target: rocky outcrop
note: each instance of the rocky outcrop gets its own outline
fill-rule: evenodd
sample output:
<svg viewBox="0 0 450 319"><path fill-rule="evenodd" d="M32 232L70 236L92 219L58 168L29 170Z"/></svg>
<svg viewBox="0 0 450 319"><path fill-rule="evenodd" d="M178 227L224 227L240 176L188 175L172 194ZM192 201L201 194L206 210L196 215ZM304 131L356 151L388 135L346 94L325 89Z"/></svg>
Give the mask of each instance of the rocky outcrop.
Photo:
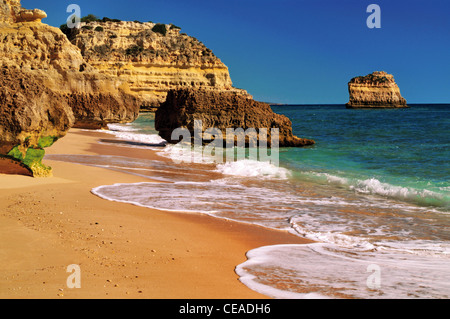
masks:
<svg viewBox="0 0 450 319"><path fill-rule="evenodd" d="M40 22L43 19L47 17L47 15L44 11L37 9L32 10L22 9L24 10L20 10L15 18L17 23L20 22L31 22L36 21Z"/></svg>
<svg viewBox="0 0 450 319"><path fill-rule="evenodd" d="M15 145L37 145L39 140L48 136L54 136L57 138L63 137L75 120L72 110L64 97L47 88L40 79L31 74L27 74L18 69L4 66L0 70L0 133L1 139L0 154L5 154L11 150Z"/></svg>
<svg viewBox="0 0 450 319"><path fill-rule="evenodd" d="M50 175L50 169L41 163L45 153L44 148L50 146L60 138L64 136L74 122L74 115L65 98L49 89L37 78L32 74L27 74L17 69L4 66L0 71L0 155L7 155L20 161L32 170L36 176ZM0 168L0 173L24 173L22 165L15 165L14 161L3 159Z"/></svg>
<svg viewBox="0 0 450 319"><path fill-rule="evenodd" d="M14 23L15 21L15 15L16 17L18 11L22 9L21 5L20 4L20 0L4 0L0 1L0 23Z"/></svg>
<svg viewBox="0 0 450 319"><path fill-rule="evenodd" d="M79 29L68 30L68 35L72 43L79 47L83 56L87 62L104 74L111 75L127 82L132 92L139 100L143 107L156 107L165 100L168 91L174 89L188 88L210 90L218 92L230 91L249 96L247 92L233 87L228 68L205 45L196 39L180 32L180 28L172 25L123 21L115 22L105 20L101 21L82 23Z"/></svg>
<svg viewBox="0 0 450 319"><path fill-rule="evenodd" d="M252 99L233 92L217 92L206 90L181 89L169 91L166 100L156 112L155 119L155 126L160 136L170 143L176 143L180 140L172 140L172 132L178 128L187 128L193 138L195 129L194 121L198 120L202 122L203 127L203 131L210 128L218 128L223 133L224 143L226 140L226 128L241 128L245 130L253 128L258 131L262 128L267 128L269 133L272 128L279 128L279 147L297 147L311 145L315 144L313 140L300 138L293 135L292 130L292 123L287 117L274 113L269 105ZM270 134L268 139L269 145L271 139Z"/></svg>
<svg viewBox="0 0 450 319"><path fill-rule="evenodd" d="M350 108L396 108L407 107L406 100L401 96L399 88L395 82L393 76L384 72L372 72L374 73L364 76L354 77L348 84L348 88L350 97L347 107Z"/></svg>
<svg viewBox="0 0 450 319"><path fill-rule="evenodd" d="M31 10L22 8L19 0L3 0L0 4L0 22L16 23L25 22L33 22L35 21L39 22L43 19L47 17L47 15L44 11L39 9L35 9Z"/></svg>
<svg viewBox="0 0 450 319"><path fill-rule="evenodd" d="M74 127L79 128L86 128L90 129L107 128L107 123L127 123L132 122L138 117L138 105L137 100L133 95L120 92L116 94L102 93L74 93L67 95L68 104L72 108L74 115L78 120L75 122ZM137 107L130 109L129 105Z"/></svg>
<svg viewBox="0 0 450 319"><path fill-rule="evenodd" d="M66 134L70 127L77 126L101 127L108 123L116 122L120 123L133 121L138 117L139 106L136 100L129 92L127 85L117 79L101 73L84 61L79 49L70 43L65 35L58 29L41 23L40 19L47 15L40 10L24 10L18 0L0 0L0 133L0 155L15 158L31 168L36 175L47 174L51 171L41 163L45 148L51 145Z"/></svg>
<svg viewBox="0 0 450 319"><path fill-rule="evenodd" d="M0 155L0 171L2 174L21 175L32 177L34 176L34 174L32 170L27 166L21 162L21 161L14 158Z"/></svg>
<svg viewBox="0 0 450 319"><path fill-rule="evenodd" d="M71 44L63 33L58 29L35 21L35 22L8 24L1 27L2 35L0 42L0 65L14 66L20 69L22 73L32 74L34 78L44 83L46 87L59 94L69 97L71 104L76 110L75 119L78 124L88 121L93 123L98 119L98 126L104 125L104 123L130 121L137 117L139 107L136 100L131 94L127 85L118 79L101 73L87 63L83 58L79 49ZM121 112L111 112L110 109L114 109ZM85 117L98 114L102 116ZM75 104L76 100L81 103Z"/></svg>

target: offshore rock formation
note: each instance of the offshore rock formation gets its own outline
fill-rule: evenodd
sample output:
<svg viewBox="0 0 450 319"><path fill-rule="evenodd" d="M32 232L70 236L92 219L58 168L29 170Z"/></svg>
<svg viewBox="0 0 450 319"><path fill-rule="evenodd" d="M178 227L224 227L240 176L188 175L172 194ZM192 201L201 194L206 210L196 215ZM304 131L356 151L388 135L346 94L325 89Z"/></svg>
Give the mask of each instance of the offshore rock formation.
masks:
<svg viewBox="0 0 450 319"><path fill-rule="evenodd" d="M271 128L279 128L279 147L296 147L312 145L316 142L312 140L300 138L293 135L292 130L292 123L287 117L274 113L269 105L252 99L233 92L216 92L209 90L180 89L168 91L167 99L156 112L155 119L155 126L159 133L159 135L170 143L176 143L180 140L172 140L171 136L173 131L178 128L187 128L193 138L194 134L194 121L198 120L202 121L203 131L209 128L217 128L222 131L224 142L226 141L226 128L241 128L245 130L252 128L258 130L261 128L267 128L269 135ZM268 144L270 144L270 134L268 140Z"/></svg>
<svg viewBox="0 0 450 319"><path fill-rule="evenodd" d="M73 44L80 48L82 54L86 61L101 72L118 78L126 82L143 107L158 107L165 99L169 90L182 88L209 89L217 92L230 91L249 96L247 92L233 87L228 68L202 43L196 39L180 32L180 28L173 25L135 22L113 21L104 17L103 21L82 23L79 29L68 30L68 36Z"/></svg>
<svg viewBox="0 0 450 319"><path fill-rule="evenodd" d="M44 153L44 148L50 146L58 139L64 136L73 125L81 126L100 127L112 122L130 122L137 118L140 109L134 96L128 93L127 85L107 75L101 74L94 68L85 62L78 48L72 45L64 34L58 29L41 23L41 19L47 14L40 10L27 10L22 8L19 0L0 0L0 143L0 156L8 156L19 160L33 171L34 175L48 175L51 170L41 163Z"/></svg>
<svg viewBox="0 0 450 319"><path fill-rule="evenodd" d="M407 107L405 99L401 95L398 87L394 80L393 76L384 72L372 72L374 73L364 76L354 77L348 84L350 99L347 104L347 108L396 108Z"/></svg>

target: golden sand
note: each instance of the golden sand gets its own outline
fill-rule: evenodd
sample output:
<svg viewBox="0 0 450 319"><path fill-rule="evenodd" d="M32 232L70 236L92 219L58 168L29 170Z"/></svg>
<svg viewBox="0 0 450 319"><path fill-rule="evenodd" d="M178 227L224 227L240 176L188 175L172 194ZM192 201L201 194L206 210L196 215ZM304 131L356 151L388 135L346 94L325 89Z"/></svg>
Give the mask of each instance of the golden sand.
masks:
<svg viewBox="0 0 450 319"><path fill-rule="evenodd" d="M102 168L45 160L45 164L53 167L53 177L36 179L20 176L0 175L0 298L134 298L169 299L241 299L268 298L251 290L241 283L234 271L235 267L245 261L247 251L264 245L302 243L309 241L282 231L274 231L256 226L224 220L204 215L172 213L121 203L107 201L91 194L91 189L98 186L122 183L149 182L144 178ZM97 144L99 138L112 138L103 133L74 130L47 150L47 154L123 155L124 147ZM71 274L66 268L73 264L80 266L81 288L69 288L66 281ZM151 159L158 155L149 150L127 148L126 156Z"/></svg>

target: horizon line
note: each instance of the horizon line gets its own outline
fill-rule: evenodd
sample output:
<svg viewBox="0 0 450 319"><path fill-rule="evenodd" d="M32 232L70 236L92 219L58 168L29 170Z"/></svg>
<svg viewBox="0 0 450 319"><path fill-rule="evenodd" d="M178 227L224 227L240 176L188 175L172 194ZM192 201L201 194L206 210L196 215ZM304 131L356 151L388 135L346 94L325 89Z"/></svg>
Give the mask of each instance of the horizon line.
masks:
<svg viewBox="0 0 450 319"><path fill-rule="evenodd" d="M273 106L340 106L344 105L344 106L348 103L280 103L262 102ZM450 102L444 103L446 102L440 103L419 102L415 102L417 103L407 103L407 105L450 105Z"/></svg>

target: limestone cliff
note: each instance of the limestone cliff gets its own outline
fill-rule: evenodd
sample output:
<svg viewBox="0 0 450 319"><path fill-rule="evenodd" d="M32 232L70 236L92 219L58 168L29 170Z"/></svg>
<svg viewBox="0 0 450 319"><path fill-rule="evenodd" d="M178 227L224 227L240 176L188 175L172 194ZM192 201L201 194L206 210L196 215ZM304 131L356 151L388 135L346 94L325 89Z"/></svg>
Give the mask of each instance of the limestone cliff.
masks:
<svg viewBox="0 0 450 319"><path fill-rule="evenodd" d="M178 128L186 128L191 132L191 136L194 136L194 121L198 120L202 121L203 131L210 128L216 128L222 131L225 143L226 141L226 129L230 128L234 129L241 128L245 130L252 128L258 130L265 127L269 133L272 128L279 128L279 147L296 147L314 145L314 140L299 138L293 135L292 130L292 123L287 117L274 113L268 104L256 101L252 99L233 92L216 92L209 90L180 89L169 91L166 101L162 104L156 112L155 119L155 126L158 131L160 136L165 139L170 143L176 143L180 141L172 140L171 136L173 131ZM268 140L269 144L271 138L269 134Z"/></svg>
<svg viewBox="0 0 450 319"><path fill-rule="evenodd" d="M129 94L126 84L116 78L102 74L85 61L79 49L70 43L67 38L59 29L43 24L38 19L34 21L18 22L11 24L3 24L1 28L0 51L0 66L5 65L18 68L24 73L31 74L48 88L62 95L67 96L71 101L76 100L81 101L78 105L74 105L76 122L97 121L99 126L112 122L133 121L137 116L135 97ZM86 101L93 97L97 101L106 101L98 97L105 94L113 96L116 103L112 105L100 105L97 109L94 104L87 105ZM122 112L99 115L98 108L116 107ZM96 117L88 118L84 115L93 113ZM89 108L88 112L83 112L82 108Z"/></svg>
<svg viewBox="0 0 450 319"><path fill-rule="evenodd" d="M75 120L73 113L64 97L47 88L39 79L32 74L25 73L16 68L10 68L4 65L0 70L0 173L23 174L28 171L22 169L24 165L36 176L50 175L50 169L43 165L41 161L45 153L43 148L51 146L57 140L65 135ZM11 161L12 157L18 161Z"/></svg>
<svg viewBox="0 0 450 319"><path fill-rule="evenodd" d="M26 165L32 168L35 175L49 171L41 162L44 153L43 148L51 145L59 138L63 137L72 125L86 125L99 127L111 122L130 122L138 117L139 106L134 96L127 92L127 85L109 76L102 74L85 62L79 49L70 43L65 35L59 29L40 23L47 14L39 9L29 10L22 8L19 0L0 0L0 80L1 84L0 95L0 156L8 156L19 160Z"/></svg>
<svg viewBox="0 0 450 319"><path fill-rule="evenodd" d="M348 83L348 87L350 98L347 104L347 108L394 108L407 107L405 99L401 96L399 88L395 82L393 75L378 71L368 75L364 76L355 77Z"/></svg>
<svg viewBox="0 0 450 319"><path fill-rule="evenodd" d="M169 90L182 88L207 89L219 92L227 91L249 96L247 92L233 87L228 68L205 45L196 39L180 32L179 28L172 25L149 23L133 22L95 21L97 22L82 23L80 28L70 30L68 35L72 43L79 47L83 56L87 62L104 74L112 75L127 82L131 90L141 102L142 106L147 107L157 106L164 101Z"/></svg>

